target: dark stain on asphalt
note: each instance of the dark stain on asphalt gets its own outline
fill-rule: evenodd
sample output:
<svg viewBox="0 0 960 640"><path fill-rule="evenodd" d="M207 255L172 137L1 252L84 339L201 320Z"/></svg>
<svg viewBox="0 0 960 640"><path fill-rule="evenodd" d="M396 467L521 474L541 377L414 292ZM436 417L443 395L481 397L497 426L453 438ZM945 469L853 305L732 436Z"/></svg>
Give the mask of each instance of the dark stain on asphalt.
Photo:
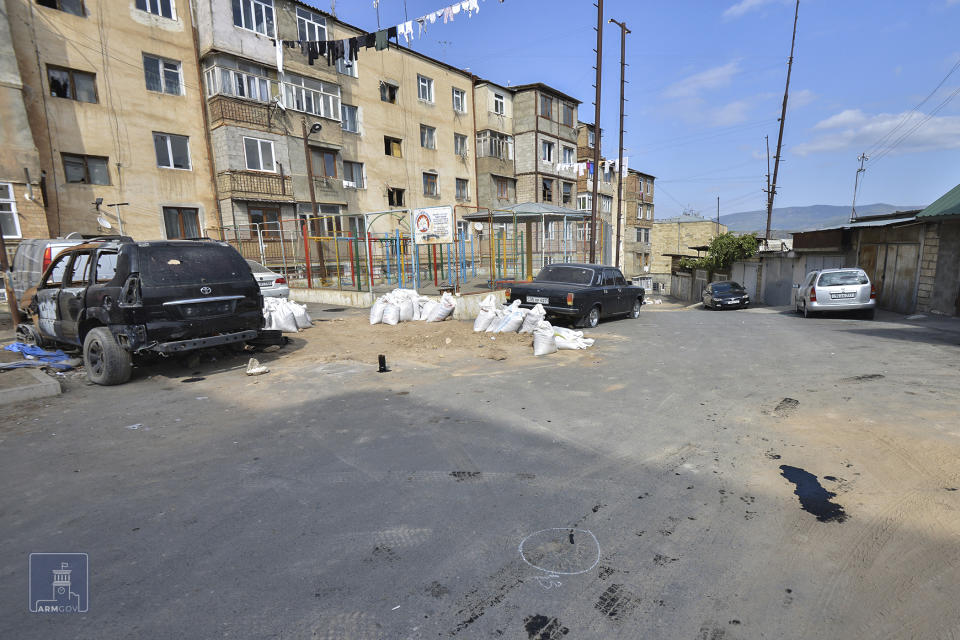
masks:
<svg viewBox="0 0 960 640"><path fill-rule="evenodd" d="M793 414L796 410L799 404L799 401L792 398L786 397L774 408L774 414L779 417L787 417Z"/></svg>
<svg viewBox="0 0 960 640"><path fill-rule="evenodd" d="M866 374L845 378L841 381L848 382L861 382L877 380L886 378L883 374Z"/></svg>
<svg viewBox="0 0 960 640"><path fill-rule="evenodd" d="M488 609L498 606L507 596L514 589L523 583L522 570L518 565L511 564L503 567L484 581L484 585L491 584L499 585L491 590L479 586L472 589L461 598L458 603L459 609L456 614L460 621L449 634L455 636L470 626L486 613ZM543 636L544 639L548 638L557 636Z"/></svg>
<svg viewBox="0 0 960 640"><path fill-rule="evenodd" d="M569 537L569 543L571 544L575 544L575 542L573 530L571 530L568 535Z"/></svg>
<svg viewBox="0 0 960 640"><path fill-rule="evenodd" d="M611 584L603 593L595 604L595 608L613 620L619 621L626 616L639 604L640 600L637 596L631 593L620 584Z"/></svg>
<svg viewBox="0 0 960 640"><path fill-rule="evenodd" d="M766 455L767 458L775 460L781 459L782 456L780 454L776 454L769 451Z"/></svg>
<svg viewBox="0 0 960 640"><path fill-rule="evenodd" d="M944 488L946 491L950 491L952 492L957 491L957 488L955 487L946 487Z"/></svg>
<svg viewBox="0 0 960 640"><path fill-rule="evenodd" d="M600 509L606 506L605 504L597 504L591 508L593 513L597 513Z"/></svg>
<svg viewBox="0 0 960 640"><path fill-rule="evenodd" d="M781 475L796 486L794 493L797 495L804 510L816 516L817 520L821 522L844 522L848 517L842 506L831 501L837 494L825 490L818 481L816 476L803 469L787 465L780 465Z"/></svg>
<svg viewBox="0 0 960 640"><path fill-rule="evenodd" d="M332 313L342 312L346 310L345 308L333 308L329 309L324 309L322 310L323 312Z"/></svg>
<svg viewBox="0 0 960 640"><path fill-rule="evenodd" d="M662 555L663 554L656 554L653 559L654 563L660 566L665 566L669 564L678 560L678 558L674 558Z"/></svg>
<svg viewBox="0 0 960 640"><path fill-rule="evenodd" d="M608 566L600 566L598 569L598 576L600 580L605 580L613 574L616 573L616 569Z"/></svg>
<svg viewBox="0 0 960 640"><path fill-rule="evenodd" d="M438 599L441 598L449 593L449 589L440 583L435 581L427 588L427 592L433 597Z"/></svg>
<svg viewBox="0 0 960 640"><path fill-rule="evenodd" d="M181 379L181 383L192 383L200 381L205 380L205 377L190 377L182 380Z"/></svg>
<svg viewBox="0 0 960 640"><path fill-rule="evenodd" d="M472 479L478 478L481 474L481 472L469 471L452 471L449 475L455 478L459 482Z"/></svg>
<svg viewBox="0 0 960 640"><path fill-rule="evenodd" d="M528 616L524 620L524 627L530 640L555 640L569 633L569 629L562 625L555 617L551 618L541 615Z"/></svg>

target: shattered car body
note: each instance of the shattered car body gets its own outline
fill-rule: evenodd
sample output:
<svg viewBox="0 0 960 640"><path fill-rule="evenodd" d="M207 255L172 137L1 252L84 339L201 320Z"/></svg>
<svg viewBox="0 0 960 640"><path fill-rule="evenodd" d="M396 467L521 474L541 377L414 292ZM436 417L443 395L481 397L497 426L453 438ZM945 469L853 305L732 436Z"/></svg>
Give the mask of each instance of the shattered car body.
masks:
<svg viewBox="0 0 960 640"><path fill-rule="evenodd" d="M100 384L119 384L129 379L132 355L145 352L169 354L255 339L263 325L262 296L248 265L237 251L225 243L185 241L135 242L108 241L83 244L65 251L47 268L39 285L27 291L22 302L34 324L17 327L20 338L34 343L82 347L89 378Z"/></svg>

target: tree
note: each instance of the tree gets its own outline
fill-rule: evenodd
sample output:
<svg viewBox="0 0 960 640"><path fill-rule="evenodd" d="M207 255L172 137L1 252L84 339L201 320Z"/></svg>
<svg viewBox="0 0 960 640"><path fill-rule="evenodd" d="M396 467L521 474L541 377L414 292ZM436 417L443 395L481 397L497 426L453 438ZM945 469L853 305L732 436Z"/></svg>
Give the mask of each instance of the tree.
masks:
<svg viewBox="0 0 960 640"><path fill-rule="evenodd" d="M711 241L706 256L698 259L688 258L681 259L680 268L703 269L713 272L726 270L734 262L752 257L757 253L759 243L755 233L739 236L728 232L717 236Z"/></svg>

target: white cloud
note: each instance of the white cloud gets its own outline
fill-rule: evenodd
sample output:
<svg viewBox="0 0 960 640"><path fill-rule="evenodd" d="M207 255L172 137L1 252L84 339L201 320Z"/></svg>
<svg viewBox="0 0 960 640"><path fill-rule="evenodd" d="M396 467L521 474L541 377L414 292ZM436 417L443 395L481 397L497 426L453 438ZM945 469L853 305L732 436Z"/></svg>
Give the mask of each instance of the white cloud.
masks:
<svg viewBox="0 0 960 640"><path fill-rule="evenodd" d="M790 94L789 101L789 106L793 108L801 108L811 103L816 100L817 96L812 90L803 89Z"/></svg>
<svg viewBox="0 0 960 640"><path fill-rule="evenodd" d="M898 114L885 114L867 115L857 108L838 113L816 124L812 129L825 132L817 137L794 147L793 151L801 155L820 152L840 151L848 149L861 151L872 146L893 129L906 117L906 122L886 142L890 145L927 117L923 113L910 112ZM889 153L898 154L960 148L960 116L934 116L920 126L901 142Z"/></svg>
<svg viewBox="0 0 960 640"><path fill-rule="evenodd" d="M734 76L739 73L739 62L735 60L724 65L712 68L687 77L669 86L664 92L664 96L668 98L692 98L704 90L720 88L729 85Z"/></svg>
<svg viewBox="0 0 960 640"><path fill-rule="evenodd" d="M740 123L746 121L750 105L746 100L738 100L727 104L713 111L710 116L713 126L728 126Z"/></svg>
<svg viewBox="0 0 960 640"><path fill-rule="evenodd" d="M723 17L727 19L736 18L745 14L764 5L771 3L774 0L742 0L724 10Z"/></svg>

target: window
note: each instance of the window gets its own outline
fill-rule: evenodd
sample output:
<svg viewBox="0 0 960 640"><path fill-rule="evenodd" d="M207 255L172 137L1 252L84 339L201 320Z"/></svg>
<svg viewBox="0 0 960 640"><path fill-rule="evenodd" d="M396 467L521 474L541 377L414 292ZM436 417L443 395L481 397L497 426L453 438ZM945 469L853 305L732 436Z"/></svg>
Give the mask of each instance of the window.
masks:
<svg viewBox="0 0 960 640"><path fill-rule="evenodd" d="M350 60L345 57L337 59L336 66L338 73L356 78L358 77L358 65L356 61Z"/></svg>
<svg viewBox="0 0 960 640"><path fill-rule="evenodd" d="M564 125L572 127L574 122L574 108L571 104L563 103L562 108L562 121Z"/></svg>
<svg viewBox="0 0 960 640"><path fill-rule="evenodd" d="M384 136L385 155L396 157L402 157L402 147L401 149L402 140L394 138L388 136Z"/></svg>
<svg viewBox="0 0 960 640"><path fill-rule="evenodd" d="M137 9L167 18L171 19L175 19L174 10L174 0L136 0L136 5Z"/></svg>
<svg viewBox="0 0 960 640"><path fill-rule="evenodd" d="M457 88L453 88L452 91L453 108L455 112L462 113L466 113L466 96L464 91Z"/></svg>
<svg viewBox="0 0 960 640"><path fill-rule="evenodd" d="M38 4L42 6L62 11L77 16L85 16L82 0L38 0Z"/></svg>
<svg viewBox="0 0 960 640"><path fill-rule="evenodd" d="M542 202L553 202L553 180L545 178L542 181Z"/></svg>
<svg viewBox="0 0 960 640"><path fill-rule="evenodd" d="M232 0L234 26L253 31L271 38L275 37L273 0ZM139 3L146 0L138 0Z"/></svg>
<svg viewBox="0 0 960 640"><path fill-rule="evenodd" d="M540 95L540 116L548 118L552 118L552 109L553 99L548 96Z"/></svg>
<svg viewBox="0 0 960 640"><path fill-rule="evenodd" d="M333 150L315 148L311 148L313 171L314 175L318 177L333 178L338 178L337 165L337 152Z"/></svg>
<svg viewBox="0 0 960 640"><path fill-rule="evenodd" d="M364 188L364 175L363 164L361 163L349 161L343 161L344 173L344 186L360 189Z"/></svg>
<svg viewBox="0 0 960 640"><path fill-rule="evenodd" d="M654 217L654 209L653 205L648 205L646 206L647 214L647 219L652 220Z"/></svg>
<svg viewBox="0 0 960 640"><path fill-rule="evenodd" d="M572 203L572 190L573 186L572 183L566 182L562 182L562 204L566 205Z"/></svg>
<svg viewBox="0 0 960 640"><path fill-rule="evenodd" d="M576 162L575 157L575 152L574 148L570 147L564 146L562 150L563 156L563 163L568 164L573 164Z"/></svg>
<svg viewBox="0 0 960 640"><path fill-rule="evenodd" d="M588 132L588 146L592 149L595 145L595 133L593 129L589 129Z"/></svg>
<svg viewBox="0 0 960 640"><path fill-rule="evenodd" d="M65 68L61 68L48 65L48 78L51 96L91 103L98 103L96 88L95 74Z"/></svg>
<svg viewBox="0 0 960 640"><path fill-rule="evenodd" d="M21 238L21 233L13 186L11 183L0 183L0 231L5 238Z"/></svg>
<svg viewBox="0 0 960 640"><path fill-rule="evenodd" d="M164 225L167 239L190 238L195 238L200 237L200 232L198 220L198 210L195 208L171 207L163 207L163 211Z"/></svg>
<svg viewBox="0 0 960 640"><path fill-rule="evenodd" d="M508 198L508 180L509 179L497 176L494 176L494 180L496 188L497 198L504 199Z"/></svg>
<svg viewBox="0 0 960 640"><path fill-rule="evenodd" d="M143 54L143 62L146 85L147 90L176 95L182 95L181 62L169 60Z"/></svg>
<svg viewBox="0 0 960 640"><path fill-rule="evenodd" d="M479 133L477 137L477 153L478 157L495 157L504 160L513 158L513 141L512 137L498 132L487 130Z"/></svg>
<svg viewBox="0 0 960 640"><path fill-rule="evenodd" d="M266 77L266 70L258 65L240 63L243 68L242 72L233 68L215 67L206 70L207 95L222 94L266 102L272 101L271 86L276 90L276 83Z"/></svg>
<svg viewBox="0 0 960 640"><path fill-rule="evenodd" d="M109 282L115 277L118 254L114 252L103 252L98 255L96 266L95 279L95 283L104 283Z"/></svg>
<svg viewBox="0 0 960 640"><path fill-rule="evenodd" d="M66 286L81 287L87 285L89 282L91 259L91 253L87 252L75 254L70 274L66 279Z"/></svg>
<svg viewBox="0 0 960 640"><path fill-rule="evenodd" d="M636 228L636 242L649 243L650 241L650 229L646 228Z"/></svg>
<svg viewBox="0 0 960 640"><path fill-rule="evenodd" d="M327 39L326 21L324 17L318 14L303 8L297 6L296 11L298 31L298 36L301 41L319 41Z"/></svg>
<svg viewBox="0 0 960 640"><path fill-rule="evenodd" d="M248 209L248 217L251 224L260 225L261 232L263 237L271 237L275 238L280 236L280 232L281 226L279 210L275 208L263 208L250 206Z"/></svg>
<svg viewBox="0 0 960 640"><path fill-rule="evenodd" d="M608 213L612 212L612 205L613 201L613 197L601 194L599 196L599 205L598 209L599 211Z"/></svg>
<svg viewBox="0 0 960 640"><path fill-rule="evenodd" d="M418 74L418 97L420 100L432 103L434 101L433 86L433 79Z"/></svg>
<svg viewBox="0 0 960 640"><path fill-rule="evenodd" d="M462 156L466 156L468 152L467 141L467 137L464 135L454 133L454 151L457 155Z"/></svg>
<svg viewBox="0 0 960 640"><path fill-rule="evenodd" d="M637 207L637 219L643 219L644 217L644 205L642 204L638 204Z"/></svg>
<svg viewBox="0 0 960 640"><path fill-rule="evenodd" d="M300 76L293 74L287 74L287 80L284 85L286 93L286 107L292 109L335 120L341 116L340 88L338 85Z"/></svg>
<svg viewBox="0 0 960 640"><path fill-rule="evenodd" d="M543 141L542 144L542 150L541 159L545 162L553 162L554 154L554 148L555 146L553 142Z"/></svg>
<svg viewBox="0 0 960 640"><path fill-rule="evenodd" d="M356 106L341 104L341 128L345 131L353 133L359 133L359 124L358 109Z"/></svg>
<svg viewBox="0 0 960 640"><path fill-rule="evenodd" d="M436 128L421 124L420 127L420 137L421 147L428 149L436 149Z"/></svg>
<svg viewBox="0 0 960 640"><path fill-rule="evenodd" d="M423 194L429 196L438 196L438 177L436 173L423 172Z"/></svg>
<svg viewBox="0 0 960 640"><path fill-rule="evenodd" d="M40 288L58 288L62 285L67 266L71 258L71 255L62 255L54 262L49 275Z"/></svg>
<svg viewBox="0 0 960 640"><path fill-rule="evenodd" d="M69 154L63 153L62 158L66 182L71 183L97 184L104 185L110 184L108 165L108 159L103 157Z"/></svg>
<svg viewBox="0 0 960 640"><path fill-rule="evenodd" d="M500 94L494 94L494 113L498 115L505 115L505 109L504 96Z"/></svg>
<svg viewBox="0 0 960 640"><path fill-rule="evenodd" d="M249 170L271 172L275 172L274 151L272 141L253 138L243 137L244 144L246 167Z"/></svg>
<svg viewBox="0 0 960 640"><path fill-rule="evenodd" d="M578 195L577 209L581 211L592 211L592 193L583 193Z"/></svg>
<svg viewBox="0 0 960 640"><path fill-rule="evenodd" d="M189 147L189 138L184 136L160 133L153 133L157 163L157 167L191 170Z"/></svg>
<svg viewBox="0 0 960 640"><path fill-rule="evenodd" d="M456 199L461 200L465 200L469 199L468 188L468 180L466 179L456 178Z"/></svg>
<svg viewBox="0 0 960 640"><path fill-rule="evenodd" d="M394 207L400 207L404 206L404 189L396 188L388 188L388 205Z"/></svg>
<svg viewBox="0 0 960 640"><path fill-rule="evenodd" d="M395 85L381 81L380 86L381 101L392 103L396 103L397 99L397 95L399 87Z"/></svg>

